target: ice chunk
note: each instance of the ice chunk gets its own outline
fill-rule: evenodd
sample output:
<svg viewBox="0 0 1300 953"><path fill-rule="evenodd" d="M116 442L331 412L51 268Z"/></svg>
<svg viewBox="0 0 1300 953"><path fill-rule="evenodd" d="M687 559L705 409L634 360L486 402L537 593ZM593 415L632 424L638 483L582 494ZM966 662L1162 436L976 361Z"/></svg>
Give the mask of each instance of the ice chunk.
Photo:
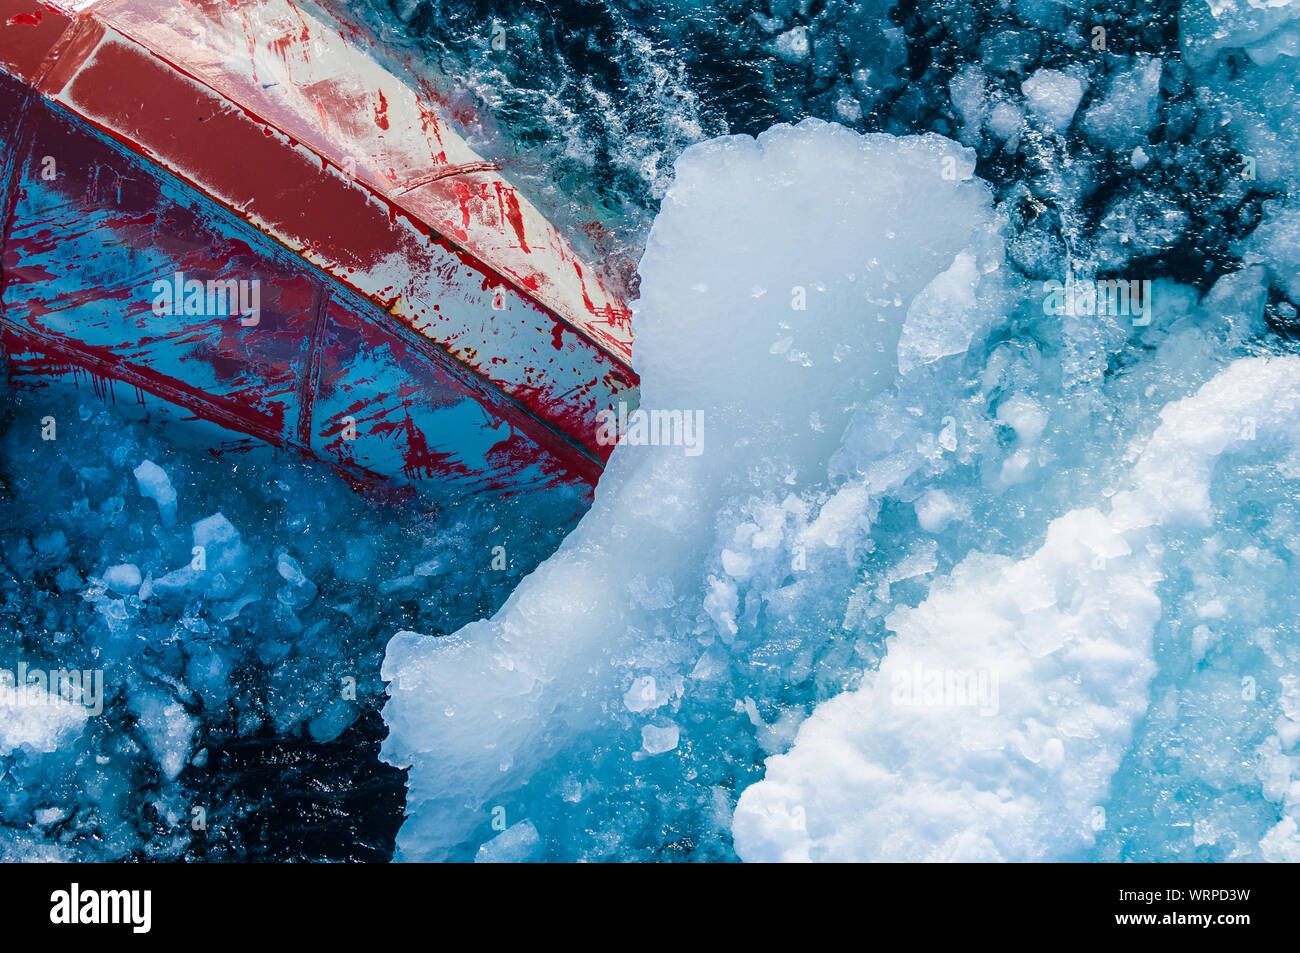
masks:
<svg viewBox="0 0 1300 953"><path fill-rule="evenodd" d="M985 35L979 43L979 54L985 68L1006 74L1023 75L1024 71L1038 59L1041 51L1040 34L1034 31L1017 29L1004 29L990 35Z"/></svg>
<svg viewBox="0 0 1300 953"><path fill-rule="evenodd" d="M51 693L41 684L16 685L13 673L7 671L8 678L0 678L0 755L9 756L21 749L33 753L49 753L75 741L85 728L90 715L86 707L57 693Z"/></svg>
<svg viewBox="0 0 1300 953"><path fill-rule="evenodd" d="M1182 241L1190 224L1190 220L1187 210L1166 194L1138 192L1119 197L1102 218L1096 256L1100 267L1115 270L1121 269L1135 258L1169 251Z"/></svg>
<svg viewBox="0 0 1300 953"><path fill-rule="evenodd" d="M949 83L950 97L954 108L962 120L961 140L964 144L972 146L978 144L983 126L988 117L990 109L986 91L987 77L978 66L968 65L958 72Z"/></svg>
<svg viewBox="0 0 1300 953"><path fill-rule="evenodd" d="M47 826L58 823L64 820L68 817L68 812L64 808L58 807L37 808L34 813L34 818L37 824Z"/></svg>
<svg viewBox="0 0 1300 953"><path fill-rule="evenodd" d="M307 606L316 598L317 588L306 575L297 561L286 553L280 553L277 558L277 572L287 583L276 596L281 602L296 610Z"/></svg>
<svg viewBox="0 0 1300 953"><path fill-rule="evenodd" d="M334 741L352 724L356 717L356 707L354 703L336 697L327 702L323 710L308 723L308 731L313 739L319 742L327 742Z"/></svg>
<svg viewBox="0 0 1300 953"><path fill-rule="evenodd" d="M1142 55L1134 58L1134 63L1129 69L1117 72L1111 76L1104 98L1090 106L1084 116L1083 127L1087 135L1096 141L1113 149L1130 149L1145 137L1157 120L1162 63L1160 59Z"/></svg>
<svg viewBox="0 0 1300 953"><path fill-rule="evenodd" d="M475 863L520 863L535 859L541 848L540 834L530 820L525 819L512 825L492 839L481 845L475 858Z"/></svg>
<svg viewBox="0 0 1300 953"><path fill-rule="evenodd" d="M1232 164L1248 183L1254 180L1267 187L1288 184L1294 202L1300 167L1293 159L1300 146L1300 119L1295 108L1295 70L1300 57L1300 5L1291 0L1264 3L1259 0L1189 0L1183 3L1180 19L1184 61L1194 67L1197 98L1207 113L1231 132L1239 157ZM1221 54L1234 47L1243 47L1249 58Z"/></svg>
<svg viewBox="0 0 1300 953"><path fill-rule="evenodd" d="M1292 300L1300 301L1300 202L1275 200L1264 203L1264 219L1246 242L1247 249L1260 256L1281 286Z"/></svg>
<svg viewBox="0 0 1300 953"><path fill-rule="evenodd" d="M145 739L154 755L165 778L174 781L180 774L189 758L194 734L198 724L196 719L188 713L180 703L160 693L151 691L132 696L131 704Z"/></svg>
<svg viewBox="0 0 1300 953"><path fill-rule="evenodd" d="M240 574L247 568L247 553L238 531L220 512L195 523L192 529L192 539L197 555L201 556L207 572L215 573Z"/></svg>
<svg viewBox="0 0 1300 953"><path fill-rule="evenodd" d="M836 98L834 107L836 119L847 125L854 126L861 122L863 115L861 104L851 91L844 88Z"/></svg>
<svg viewBox="0 0 1300 953"><path fill-rule="evenodd" d="M778 36L774 42L774 49L778 56L787 61L796 62L807 58L811 47L808 28L804 26L797 26Z"/></svg>
<svg viewBox="0 0 1300 953"><path fill-rule="evenodd" d="M179 598L204 593L220 598L231 597L237 593L247 573L248 554L238 531L220 512L193 524L190 563L146 582L141 594ZM297 597L306 595L306 588L285 587ZM311 594L314 599L314 587Z"/></svg>
<svg viewBox="0 0 1300 953"><path fill-rule="evenodd" d="M941 533L953 519L959 515L960 509L947 493L940 489L929 489L914 503L919 525L928 532Z"/></svg>
<svg viewBox="0 0 1300 953"><path fill-rule="evenodd" d="M1010 427L1015 431L1017 441L1021 446L1032 447L1037 443L1048 423L1048 414L1040 402L1025 394L1013 393L999 404L996 415L998 421Z"/></svg>
<svg viewBox="0 0 1300 953"><path fill-rule="evenodd" d="M1001 298L995 294L985 293L982 297L978 294L982 278L973 253L964 250L955 257L950 268L933 279L913 300L909 307L898 345L898 365L900 373L906 374L917 366L930 363L950 355L964 353L977 333L990 325L996 316L988 304Z"/></svg>
<svg viewBox="0 0 1300 953"><path fill-rule="evenodd" d="M1184 0L1179 15L1180 39L1184 59L1191 65L1199 66L1208 62L1220 49L1242 47L1253 52L1266 42L1271 35L1300 18L1300 5L1292 0Z"/></svg>
<svg viewBox="0 0 1300 953"><path fill-rule="evenodd" d="M137 566L129 563L112 566L106 570L102 577L104 583L111 589L118 593L123 595L135 592L140 587L142 580L141 572Z"/></svg>
<svg viewBox="0 0 1300 953"><path fill-rule="evenodd" d="M1015 103L1005 100L998 103L992 108L988 122L988 127L993 134L1006 143L1008 148L1014 148L1018 140L1020 130L1024 120L1024 110Z"/></svg>
<svg viewBox="0 0 1300 953"><path fill-rule="evenodd" d="M674 677L672 685L660 685L652 674L635 679L624 695L624 705L631 712L638 713L655 709L668 703L677 695L681 693L683 685L681 676Z"/></svg>
<svg viewBox="0 0 1300 953"><path fill-rule="evenodd" d="M1084 92L1084 84L1077 76L1063 71L1043 68L1038 70L1023 82L1021 88L1025 96L1030 114L1056 133L1063 133L1069 127Z"/></svg>
<svg viewBox="0 0 1300 953"><path fill-rule="evenodd" d="M157 504L163 525L169 527L175 525L177 506L177 494L166 472L151 460L145 460L133 470L141 495L152 500Z"/></svg>
<svg viewBox="0 0 1300 953"><path fill-rule="evenodd" d="M646 754L673 742L684 750L695 733L727 730L712 716L666 724L667 706L629 710L629 684L653 674L656 700L674 677L683 677L685 693L670 704L682 705L729 666L727 644L761 602L752 591L739 602L738 587L775 593L799 566L824 558L844 564L839 547L872 518L871 495L857 485L831 502L814 530L806 503L774 504L790 495L792 472L824 477L855 411L896 381L899 338L912 304L934 280L956 266L955 284L986 275L1002 261L1001 224L986 186L973 177L974 153L940 137L865 136L812 120L749 137L727 137L687 150L648 240L635 316L642 409L702 411L709 433L705 453L690 457L680 446L618 445L605 471L592 508L552 558L523 580L497 615L441 638L401 632L390 641L381 675L390 682L384 759L408 767L408 818L398 837L400 858L452 857L477 829L485 810L516 790L583 733L600 730L625 764L667 771L678 759ZM916 464L900 462L881 486ZM715 546L714 525L732 530ZM771 677L795 677L773 665Z"/></svg>
<svg viewBox="0 0 1300 953"><path fill-rule="evenodd" d="M679 743L680 731L678 726L672 723L665 725L646 725L642 727L642 748L648 755L656 755L675 749Z"/></svg>

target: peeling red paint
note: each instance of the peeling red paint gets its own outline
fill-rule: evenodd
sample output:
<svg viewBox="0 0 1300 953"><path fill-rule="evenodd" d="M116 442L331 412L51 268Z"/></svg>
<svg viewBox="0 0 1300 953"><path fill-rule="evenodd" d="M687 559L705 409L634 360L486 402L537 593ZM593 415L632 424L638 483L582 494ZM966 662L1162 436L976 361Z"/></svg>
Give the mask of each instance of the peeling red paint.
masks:
<svg viewBox="0 0 1300 953"><path fill-rule="evenodd" d="M497 184L499 195L503 194L505 206L504 217L508 220L515 232L522 250L526 253L530 253L525 235L522 214L517 195L515 189Z"/></svg>
<svg viewBox="0 0 1300 953"><path fill-rule="evenodd" d="M504 486L494 466L524 467L525 447L533 446L531 468L593 477L609 450L594 443L593 414L637 393L627 310L515 189L438 121L418 95L350 50L330 46L338 34L310 19L288 0L188 0L183 5L149 0L106 0L71 18L55 0L46 0L24 43L0 30L0 72L44 96L46 113L73 119L89 132L57 154L76 156L87 177L78 192L68 182L71 216L43 222L37 207L4 236L6 330L48 344L46 321L78 321L77 334L103 336L115 325L90 315L96 302L115 302L106 313L147 326L148 303L90 277L105 248L134 247L169 255L166 268L206 274L222 259L289 260L305 292L267 289L277 313L301 323L298 357L251 360L236 321L213 338L200 326L139 339L137 353L154 362L165 345L194 355L217 385L261 375L261 393L208 415L228 428L261 436L273 425L281 442L315 443L322 432L341 433L336 420L312 418L320 387L376 385L352 374L347 356L333 355L320 306L352 295L364 303L362 320L419 348L387 347L394 361L442 367L425 382L429 393L404 409L410 428L385 414L372 421L409 450L403 474L469 476L443 467L436 414L467 400L510 428L511 437L494 443L483 479ZM197 399L121 349L86 354L86 366L110 378L113 360L123 364L119 378L146 392ZM168 177L196 198L132 203L141 172ZM188 56L194 35L225 36L228 50L247 47L249 62ZM16 169L9 201L26 207L49 186ZM202 228L174 210L198 200L218 231L189 247ZM0 16L22 16L32 2L0 0ZM0 102L0 144L8 103L25 103L29 91ZM79 346L75 335L57 341L68 362ZM310 56L329 54L329 68L314 77ZM334 455L340 467L360 460L353 446ZM60 261L53 251L73 241L83 250ZM97 135L114 141L118 149L88 145ZM302 22L286 33L284 10ZM172 401L204 417L201 406ZM24 155L40 153L28 136Z"/></svg>

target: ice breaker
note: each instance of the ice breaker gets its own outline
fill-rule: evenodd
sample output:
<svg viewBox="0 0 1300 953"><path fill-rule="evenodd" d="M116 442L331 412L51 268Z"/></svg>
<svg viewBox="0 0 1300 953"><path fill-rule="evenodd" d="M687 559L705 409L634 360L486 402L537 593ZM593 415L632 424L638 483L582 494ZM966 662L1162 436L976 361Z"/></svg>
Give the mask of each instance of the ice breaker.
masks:
<svg viewBox="0 0 1300 953"><path fill-rule="evenodd" d="M0 0L0 239L3 243L0 340L14 384L32 387L82 380L143 416L201 421L203 434L221 448L259 441L302 448L348 472L512 490L560 480L593 483L611 449L597 442L596 413L635 398L629 311L531 204L440 120L424 97L370 59L347 28L321 21L288 0L165 2L142 0Z"/></svg>

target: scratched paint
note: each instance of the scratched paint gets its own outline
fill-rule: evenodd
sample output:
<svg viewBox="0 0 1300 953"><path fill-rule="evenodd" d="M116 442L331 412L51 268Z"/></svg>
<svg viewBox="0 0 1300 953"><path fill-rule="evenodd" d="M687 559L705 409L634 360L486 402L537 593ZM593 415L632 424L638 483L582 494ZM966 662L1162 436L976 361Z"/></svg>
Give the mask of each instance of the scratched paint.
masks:
<svg viewBox="0 0 1300 953"><path fill-rule="evenodd" d="M160 417L201 418L232 434L304 448L348 472L510 491L565 480L592 484L609 449L594 441L596 412L636 397L628 311L534 208L448 128L418 95L353 48L348 39L284 0L166 4L129 0L83 3L0 0L0 19L34 19L0 29L0 109L4 154L3 338L12 378L30 387L93 381L96 394L118 400L117 380L146 413L152 400ZM256 327L243 327L237 316L156 314L150 305L154 283L177 273L199 281L257 280L263 297ZM42 163L55 156L59 172L51 179Z"/></svg>

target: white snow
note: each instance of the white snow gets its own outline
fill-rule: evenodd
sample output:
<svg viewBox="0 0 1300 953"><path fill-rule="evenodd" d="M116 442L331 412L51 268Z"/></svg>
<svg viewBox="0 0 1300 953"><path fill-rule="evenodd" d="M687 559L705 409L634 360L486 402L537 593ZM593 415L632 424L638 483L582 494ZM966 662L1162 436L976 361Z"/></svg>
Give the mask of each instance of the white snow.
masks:
<svg viewBox="0 0 1300 953"><path fill-rule="evenodd" d="M51 753L77 739L88 722L89 712L85 707L35 684L15 686L12 672L7 679L0 679L0 755L9 756L20 750L36 753Z"/></svg>
<svg viewBox="0 0 1300 953"><path fill-rule="evenodd" d="M860 688L821 705L801 728L791 752L769 759L765 780L745 790L733 819L737 853L745 860L1046 860L1076 857L1095 840L1089 818L1107 796L1110 780L1148 703L1148 686L1155 670L1152 634L1162 610L1154 588L1165 572L1161 526L1210 523L1209 492L1215 466L1223 454L1293 446L1300 433L1300 358L1241 359L1190 397L1165 407L1158 428L1132 470L1130 488L1116 495L1108 511L1081 507L1052 522L1040 548L1021 560L976 552L966 557L917 609L897 609L887 621L894 634L879 670L867 674ZM996 673L1001 703L995 716L969 703L922 707L896 703L897 677L918 667L924 671Z"/></svg>

